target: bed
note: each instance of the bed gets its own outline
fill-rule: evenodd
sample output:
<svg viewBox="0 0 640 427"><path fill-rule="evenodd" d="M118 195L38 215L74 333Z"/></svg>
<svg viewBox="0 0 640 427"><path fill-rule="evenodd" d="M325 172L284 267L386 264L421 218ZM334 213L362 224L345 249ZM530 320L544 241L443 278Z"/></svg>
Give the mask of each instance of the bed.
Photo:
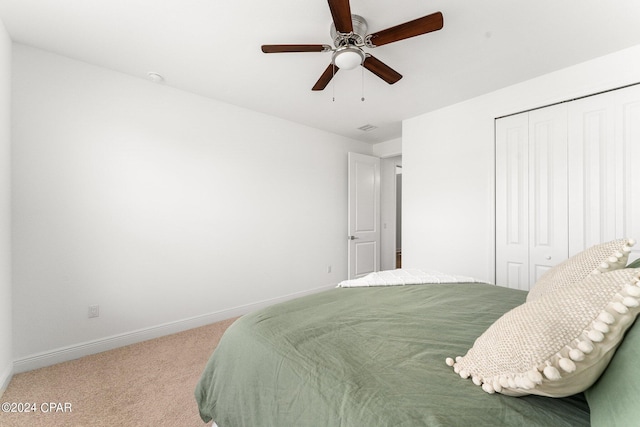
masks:
<svg viewBox="0 0 640 427"><path fill-rule="evenodd" d="M476 342L506 315L529 305L527 292L484 283L458 281L450 283L406 284L399 286L366 286L340 287L275 305L242 317L229 327L208 362L195 391L201 418L206 422L213 420L220 427L259 426L285 427L335 426L340 427L384 426L577 426L606 425L617 417L621 420L640 416L629 399L640 392L627 371L640 353L640 326L636 332L631 326L639 310L629 307L624 322L619 315L612 327L624 323L622 334L629 328L628 336L604 352L606 375L596 374L587 390L560 397L550 397L526 393L514 398L494 380L495 390L461 374L457 368L465 359L456 356L470 353ZM613 361L610 357L619 346L619 353ZM633 271L634 281L640 274L637 269ZM602 271L599 277L614 274Z"/></svg>

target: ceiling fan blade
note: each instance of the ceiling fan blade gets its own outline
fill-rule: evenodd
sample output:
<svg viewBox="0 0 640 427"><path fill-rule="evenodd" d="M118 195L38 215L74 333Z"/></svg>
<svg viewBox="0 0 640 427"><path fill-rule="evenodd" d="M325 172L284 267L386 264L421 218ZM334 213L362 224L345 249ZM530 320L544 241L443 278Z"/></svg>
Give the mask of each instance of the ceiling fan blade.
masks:
<svg viewBox="0 0 640 427"><path fill-rule="evenodd" d="M285 53L308 52L322 52L327 51L332 49L329 45L319 44L285 44L283 45L262 45L261 49L265 53Z"/></svg>
<svg viewBox="0 0 640 427"><path fill-rule="evenodd" d="M349 0L328 0L329 5L336 30L340 33L349 33L353 31L353 27L350 7Z"/></svg>
<svg viewBox="0 0 640 427"><path fill-rule="evenodd" d="M323 73L312 89L314 91L320 91L326 88L326 87L336 73L338 72L339 68L333 64L330 64Z"/></svg>
<svg viewBox="0 0 640 427"><path fill-rule="evenodd" d="M402 78L402 75L397 72L376 58L372 56L368 56L363 63L362 66L385 81L389 84L394 84Z"/></svg>
<svg viewBox="0 0 640 427"><path fill-rule="evenodd" d="M439 30L443 27L443 16L441 12L437 12L375 33L367 35L366 39L370 47L376 47L401 40Z"/></svg>

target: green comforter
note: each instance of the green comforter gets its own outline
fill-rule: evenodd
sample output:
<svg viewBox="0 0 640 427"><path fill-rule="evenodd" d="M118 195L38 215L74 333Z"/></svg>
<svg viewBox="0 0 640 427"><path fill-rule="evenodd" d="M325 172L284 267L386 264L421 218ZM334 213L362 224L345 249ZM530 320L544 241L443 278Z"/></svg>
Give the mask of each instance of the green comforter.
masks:
<svg viewBox="0 0 640 427"><path fill-rule="evenodd" d="M559 399L535 396L515 397L488 394L469 380L463 380L445 364L445 358L463 355L483 331L506 311L524 302L526 292L491 285L477 284L435 284L366 288L338 288L276 305L242 317L227 330L207 365L195 392L203 421L215 420L219 427L259 427L492 426L574 426L589 425L589 409L582 395Z"/></svg>

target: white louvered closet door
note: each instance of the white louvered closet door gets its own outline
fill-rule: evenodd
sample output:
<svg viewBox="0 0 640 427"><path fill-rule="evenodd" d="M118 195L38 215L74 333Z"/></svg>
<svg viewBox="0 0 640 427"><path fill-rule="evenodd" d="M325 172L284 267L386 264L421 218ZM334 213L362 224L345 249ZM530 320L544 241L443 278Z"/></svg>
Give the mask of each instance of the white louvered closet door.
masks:
<svg viewBox="0 0 640 427"><path fill-rule="evenodd" d="M567 208L567 151L566 106L564 104L502 118L496 121L496 284L527 291L547 269L567 258L568 251Z"/></svg>

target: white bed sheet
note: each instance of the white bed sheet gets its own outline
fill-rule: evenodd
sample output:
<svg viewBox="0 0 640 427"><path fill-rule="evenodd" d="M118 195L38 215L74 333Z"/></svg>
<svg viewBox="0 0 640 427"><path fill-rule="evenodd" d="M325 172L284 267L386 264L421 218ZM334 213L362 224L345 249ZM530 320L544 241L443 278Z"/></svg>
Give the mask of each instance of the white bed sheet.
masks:
<svg viewBox="0 0 640 427"><path fill-rule="evenodd" d="M357 279L347 280L340 282L337 287L358 287L381 286L398 286L407 285L430 284L459 283L487 283L472 277L457 275L452 275L432 270L410 269L396 269L394 270L388 270L371 273L363 277Z"/></svg>

